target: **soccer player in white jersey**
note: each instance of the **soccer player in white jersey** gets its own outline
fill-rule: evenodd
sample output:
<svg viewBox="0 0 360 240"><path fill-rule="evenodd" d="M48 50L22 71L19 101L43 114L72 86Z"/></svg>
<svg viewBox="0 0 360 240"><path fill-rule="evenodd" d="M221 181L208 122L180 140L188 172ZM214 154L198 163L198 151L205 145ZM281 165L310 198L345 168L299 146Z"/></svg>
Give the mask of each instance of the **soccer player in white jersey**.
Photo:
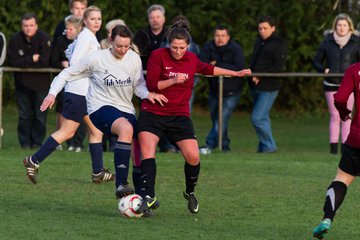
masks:
<svg viewBox="0 0 360 240"><path fill-rule="evenodd" d="M87 99L88 110L92 123L103 133L110 133L117 136L117 142L114 151L114 162L116 174L116 188L115 195L119 198L134 192L133 188L129 186L127 181L129 164L131 152L131 144L136 135L136 124L135 109L132 102L133 93L142 99L147 99L154 104L156 100L161 105L168 100L161 94L151 93L147 90L143 74L141 60L138 54L130 49L131 43L131 32L126 26L118 25L113 28L111 36L111 48L99 51L81 60L78 64L72 65L68 68L63 70L54 80L52 84L48 95L44 100L41 109L43 111L54 104L56 94L61 88L64 81L71 82L75 82L82 74L86 74L90 77ZM133 166L140 167L140 163L135 161Z"/></svg>
<svg viewBox="0 0 360 240"><path fill-rule="evenodd" d="M89 80L87 74L81 74L78 81L68 83L64 81L59 91L65 86L64 105L62 114L64 118L61 128L53 133L45 142L37 152L31 156L26 157L23 162L27 170L27 177L36 185L39 164L47 158L56 148L61 143L73 137L82 120L84 120L89 130L89 147L92 163L92 181L96 183L104 182L113 180L113 176L108 170L103 168L103 160L102 143L101 138L102 134L92 123L88 115L86 101L86 95L88 90ZM83 20L84 27L75 41L69 47L70 57L70 65L74 65L87 55L100 50L100 46L95 36L96 32L100 30L102 20L100 9L94 6L90 6L84 11ZM50 92L55 97L57 93Z"/></svg>

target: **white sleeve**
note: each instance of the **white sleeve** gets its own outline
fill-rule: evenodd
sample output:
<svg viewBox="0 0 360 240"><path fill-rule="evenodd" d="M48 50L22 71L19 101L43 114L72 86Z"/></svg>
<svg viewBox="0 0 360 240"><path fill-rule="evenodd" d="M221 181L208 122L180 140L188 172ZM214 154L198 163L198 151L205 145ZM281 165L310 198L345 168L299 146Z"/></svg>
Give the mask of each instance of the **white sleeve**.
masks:
<svg viewBox="0 0 360 240"><path fill-rule="evenodd" d="M84 33L80 33L77 39L76 38L76 42L74 45L72 51L73 49L72 55L71 53L70 65L75 64L78 62L88 54L89 54L89 50L91 53L93 48L92 45L92 41L86 38L88 37L85 31Z"/></svg>
<svg viewBox="0 0 360 240"><path fill-rule="evenodd" d="M61 91L66 84L66 82L73 81L80 79L89 77L91 75L92 65L91 60L90 62L91 57L86 57L88 58L83 58L81 61L62 70L53 80L50 86L49 94L51 94L55 96Z"/></svg>
<svg viewBox="0 0 360 240"><path fill-rule="evenodd" d="M140 58L139 59L138 64L136 64L134 86L135 87L134 91L135 95L142 99L144 99L148 97L149 93L148 89L147 89L142 68L142 66Z"/></svg>

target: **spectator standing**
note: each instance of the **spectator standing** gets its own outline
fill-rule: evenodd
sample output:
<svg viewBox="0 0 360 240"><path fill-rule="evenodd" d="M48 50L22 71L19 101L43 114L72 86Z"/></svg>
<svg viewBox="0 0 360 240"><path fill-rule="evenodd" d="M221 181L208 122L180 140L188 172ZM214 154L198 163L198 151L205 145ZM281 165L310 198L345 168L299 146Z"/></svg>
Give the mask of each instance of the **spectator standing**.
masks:
<svg viewBox="0 0 360 240"><path fill-rule="evenodd" d="M318 72L327 74L330 73L344 73L347 67L356 62L360 61L360 57L359 38L350 17L346 14L343 13L336 16L333 22L332 30L333 31L326 35L324 40L319 47L313 62L313 66ZM324 78L323 85L326 99L330 115L329 130L330 154L338 154L338 144L340 133L341 131L341 144L345 142L350 131L350 121L341 121L340 116L334 105L334 96L340 85L341 81L341 77L336 78ZM354 100L353 93L347 102L349 110L353 108Z"/></svg>
<svg viewBox="0 0 360 240"><path fill-rule="evenodd" d="M220 24L214 31L214 39L206 43L200 54L200 60L215 66L232 70L237 71L244 69L245 62L242 47L234 41L230 39L230 35L229 28ZM223 100L222 113L223 119L222 126L222 152L230 152L230 140L228 134L228 124L232 113L238 104L243 88L243 79L238 77L225 77L223 84ZM218 146L219 114L219 81L218 77L208 77L209 85L209 103L210 115L212 123L212 127L206 138L206 146L200 148L200 153L209 153Z"/></svg>
<svg viewBox="0 0 360 240"><path fill-rule="evenodd" d="M142 61L143 69L147 71L147 65L148 59L150 55L154 50L159 48L165 37L168 29L165 25L165 9L162 5L156 4L152 4L147 10L148 22L148 26L142 29L135 33L134 40L135 45L139 48L140 56ZM171 144L165 134L159 142L159 146L160 152L177 152L176 147Z"/></svg>
<svg viewBox="0 0 360 240"><path fill-rule="evenodd" d="M46 133L46 112L41 112L40 107L42 100L46 95L50 84L50 75L46 73L19 72L14 73L15 83L15 96L19 115L17 131L18 135L18 139L22 148L26 149L33 148L37 148L41 145ZM49 35L38 28L38 17L33 13L27 13L21 17L21 31L13 35L9 41L8 54L9 65L13 67L26 68L40 68L49 67L51 48L51 41Z"/></svg>
<svg viewBox="0 0 360 240"><path fill-rule="evenodd" d="M111 46L111 37L112 29L117 25L126 25L124 21L121 19L114 19L110 21L105 25L105 28L107 32L107 37L101 40L100 45L102 49L110 48Z"/></svg>
<svg viewBox="0 0 360 240"><path fill-rule="evenodd" d="M251 121L259 140L257 151L259 153L273 153L277 151L276 143L272 133L270 114L273 104L282 86L281 80L277 78L261 77L253 77L248 81L253 102L253 107L251 115ZM286 62L287 52L287 48L285 42L274 32L276 31L275 20L269 16L264 16L259 18L258 23L258 36L255 43L251 60L250 67L253 73L274 73L283 71Z"/></svg>
<svg viewBox="0 0 360 240"><path fill-rule="evenodd" d="M83 16L83 14L88 5L88 1L86 0L69 0L69 8L70 14L76 16L74 17L82 18ZM66 25L64 21L60 21L55 30L53 35L53 39L55 40L59 37L65 34Z"/></svg>
<svg viewBox="0 0 360 240"><path fill-rule="evenodd" d="M82 18L77 17L74 15L69 15L64 20L66 28L65 30L65 34L60 36L53 41L52 48L52 52L50 60L51 62L51 66L57 68L65 68L69 67L69 61L67 58L65 53L67 48L75 39L82 28L81 23ZM86 133L86 127L83 121L82 121L79 127L76 131L74 137L68 140L67 139L68 149L79 153L84 146L83 143ZM57 96L57 101L56 105L55 110L57 114L57 130L60 129L61 125L63 121L63 117L61 114L63 109L64 101L64 88ZM57 149L62 150L62 146L60 143Z"/></svg>

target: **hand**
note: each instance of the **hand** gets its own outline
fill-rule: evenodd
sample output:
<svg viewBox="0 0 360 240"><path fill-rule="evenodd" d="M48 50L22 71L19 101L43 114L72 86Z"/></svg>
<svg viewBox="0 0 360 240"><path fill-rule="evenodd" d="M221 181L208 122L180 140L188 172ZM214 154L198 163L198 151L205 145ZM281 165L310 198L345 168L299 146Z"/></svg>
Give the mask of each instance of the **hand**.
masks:
<svg viewBox="0 0 360 240"><path fill-rule="evenodd" d="M154 93L149 92L147 99L152 103L154 104L157 100L162 107L163 105L164 107L163 102L167 103L168 101L168 100L163 94L159 94L152 92Z"/></svg>
<svg viewBox="0 0 360 240"><path fill-rule="evenodd" d="M62 61L61 64L63 68L65 68L69 67L69 61Z"/></svg>
<svg viewBox="0 0 360 240"><path fill-rule="evenodd" d="M350 120L351 120L351 116L350 115L351 111L347 109L346 110L340 111L339 112L339 113L341 120L345 122L345 121Z"/></svg>
<svg viewBox="0 0 360 240"><path fill-rule="evenodd" d="M214 66L216 65L216 60L214 60L209 63Z"/></svg>
<svg viewBox="0 0 360 240"><path fill-rule="evenodd" d="M259 82L261 80L257 77L253 77L252 80L252 81L256 86Z"/></svg>
<svg viewBox="0 0 360 240"><path fill-rule="evenodd" d="M339 113L340 117L342 121L346 121L350 119L351 119L350 113L351 115L351 110L347 109L347 102L336 102L335 100L334 104Z"/></svg>
<svg viewBox="0 0 360 240"><path fill-rule="evenodd" d="M187 81L187 76L185 74L179 73L174 77L174 84L181 84L185 83L186 79Z"/></svg>
<svg viewBox="0 0 360 240"><path fill-rule="evenodd" d="M238 71L236 72L236 76L239 77L243 77L249 75L253 74L252 73L251 69L244 69L240 71Z"/></svg>
<svg viewBox="0 0 360 240"><path fill-rule="evenodd" d="M328 69L327 67L324 71L325 74L328 74L330 71L329 67Z"/></svg>
<svg viewBox="0 0 360 240"><path fill-rule="evenodd" d="M351 116L350 115L346 115L342 116L340 115L341 120L345 122L345 121L350 120L351 120Z"/></svg>
<svg viewBox="0 0 360 240"><path fill-rule="evenodd" d="M32 57L34 62L38 62L40 57L40 54L34 54Z"/></svg>
<svg viewBox="0 0 360 240"><path fill-rule="evenodd" d="M47 108L50 108L51 109L55 102L55 96L51 94L48 94L43 101L40 107L40 111L44 112L45 110L46 112Z"/></svg>

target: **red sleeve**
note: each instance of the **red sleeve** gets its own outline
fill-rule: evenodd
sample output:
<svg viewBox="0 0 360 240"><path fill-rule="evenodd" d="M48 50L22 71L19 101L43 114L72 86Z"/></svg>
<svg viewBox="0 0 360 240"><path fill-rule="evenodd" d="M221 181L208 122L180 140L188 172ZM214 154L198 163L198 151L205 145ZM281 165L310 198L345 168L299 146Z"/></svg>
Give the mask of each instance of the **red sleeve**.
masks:
<svg viewBox="0 0 360 240"><path fill-rule="evenodd" d="M157 51L153 51L150 56L148 60L147 68L147 72L146 85L148 89L150 92L157 91L158 91L158 83L160 79L161 69L161 55L157 53L159 52Z"/></svg>
<svg viewBox="0 0 360 240"><path fill-rule="evenodd" d="M197 73L200 73L204 75L213 75L214 73L214 66L210 64L206 63L203 62L198 59L197 58L198 63L197 64Z"/></svg>

